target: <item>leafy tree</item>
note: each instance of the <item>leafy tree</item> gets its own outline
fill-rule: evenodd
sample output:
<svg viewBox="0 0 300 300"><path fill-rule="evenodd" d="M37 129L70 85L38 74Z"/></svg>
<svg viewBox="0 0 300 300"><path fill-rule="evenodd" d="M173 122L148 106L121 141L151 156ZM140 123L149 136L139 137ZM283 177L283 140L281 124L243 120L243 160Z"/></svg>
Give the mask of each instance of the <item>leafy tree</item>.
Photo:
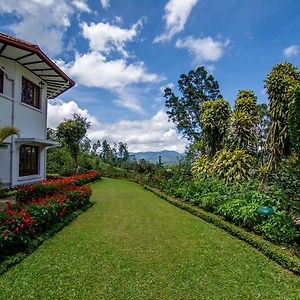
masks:
<svg viewBox="0 0 300 300"><path fill-rule="evenodd" d="M237 97L231 119L230 140L231 147L235 149L241 149L250 150L254 151L257 141L257 125L258 121L257 114L257 99L253 92L248 90L240 90Z"/></svg>
<svg viewBox="0 0 300 300"><path fill-rule="evenodd" d="M294 89L300 82L300 75L296 67L287 62L275 65L272 70L268 75L265 84L269 96L270 104L270 118L271 122L269 131L268 142L271 152L269 160L269 168L277 167L279 158L283 156L288 156L291 152L291 142L288 130L288 121L289 109L292 99L292 93Z"/></svg>
<svg viewBox="0 0 300 300"><path fill-rule="evenodd" d="M295 87L294 91L292 91L292 97L289 112L289 118L288 122L289 128L289 132L293 148L293 149L297 154L299 157L300 153L300 84Z"/></svg>
<svg viewBox="0 0 300 300"><path fill-rule="evenodd" d="M85 140L84 139L86 135L87 131L90 127L90 122L88 122L86 118L78 114L73 114L73 118L69 119L65 119L65 121L60 124L57 128L57 137L61 139L66 146L69 151L72 158L74 162L76 173L78 168L78 156L80 152L80 147Z"/></svg>
<svg viewBox="0 0 300 300"><path fill-rule="evenodd" d="M57 140L57 134L55 129L51 128L47 128L47 139L50 140Z"/></svg>
<svg viewBox="0 0 300 300"><path fill-rule="evenodd" d="M118 145L118 154L119 158L123 161L125 161L129 160L129 154L128 150L127 145L126 143L119 142Z"/></svg>
<svg viewBox="0 0 300 300"><path fill-rule="evenodd" d="M213 76L208 74L204 67L200 67L195 70L190 71L188 74L182 74L178 83L179 92L183 95L177 98L171 88L166 88L164 97L167 98L165 102L169 119L175 123L179 132L182 132L185 137L190 140L200 140L201 136L200 107L203 102L216 99L221 97L218 83Z"/></svg>
<svg viewBox="0 0 300 300"><path fill-rule="evenodd" d="M270 124L270 120L269 113L268 105L265 103L261 104L258 104L257 107L257 147L256 151L258 155L258 159L263 163L265 162L267 157L268 153L267 141Z"/></svg>
<svg viewBox="0 0 300 300"><path fill-rule="evenodd" d="M200 119L202 126L202 137L206 146L207 150L207 154L210 158L214 156L218 150L220 150L224 145L228 130L229 126L230 108L229 103L223 99L220 98L215 101L211 101L213 100L203 102L201 106L201 112Z"/></svg>
<svg viewBox="0 0 300 300"><path fill-rule="evenodd" d="M14 127L7 126L5 127L0 127L0 145L4 143L5 139L6 139L11 136L14 135L19 135L19 131L18 129Z"/></svg>

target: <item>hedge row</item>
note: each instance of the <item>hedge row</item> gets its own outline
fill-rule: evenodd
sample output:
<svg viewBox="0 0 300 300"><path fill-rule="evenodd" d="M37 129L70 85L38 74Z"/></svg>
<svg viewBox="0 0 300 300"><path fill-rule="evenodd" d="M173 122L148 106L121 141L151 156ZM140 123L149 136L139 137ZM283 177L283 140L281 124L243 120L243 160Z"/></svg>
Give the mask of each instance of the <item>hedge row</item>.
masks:
<svg viewBox="0 0 300 300"><path fill-rule="evenodd" d="M10 254L25 249L30 241L34 239L50 228L54 224L58 223L60 219L73 212L87 205L91 195L91 190L89 186L84 186L76 187L72 186L66 188L64 192L53 196L40 197L36 200L33 200L26 205L12 205L8 202L8 208L0 213L0 254L5 255Z"/></svg>
<svg viewBox="0 0 300 300"><path fill-rule="evenodd" d="M283 267L292 271L295 273L300 274L300 259L294 255L288 254L278 246L273 244L270 242L265 240L260 237L245 230L222 219L218 216L203 210L202 209L183 202L182 200L171 197L164 194L159 190L148 186L143 186L146 190L150 191L161 198L167 201L173 205L178 207L208 222L213 224L218 227L225 230L231 234L231 235L235 236L251 245L260 251L269 258L273 260Z"/></svg>
<svg viewBox="0 0 300 300"><path fill-rule="evenodd" d="M81 186L88 183L92 182L101 178L101 172L92 171L88 173L77 175L62 179L48 180L42 181L38 183L33 184L20 187L16 193L16 200L19 205L24 205L38 199L38 198L42 198L47 196L51 196L63 192L67 187L74 186Z"/></svg>
<svg viewBox="0 0 300 300"><path fill-rule="evenodd" d="M59 222L52 225L49 229L39 236L28 243L25 251L13 255L5 256L1 256L0 272L0 276L4 273L10 268L24 260L26 257L32 253L49 238L61 230L78 216L89 208L93 205L90 201L88 204L77 210L67 215L59 220Z"/></svg>

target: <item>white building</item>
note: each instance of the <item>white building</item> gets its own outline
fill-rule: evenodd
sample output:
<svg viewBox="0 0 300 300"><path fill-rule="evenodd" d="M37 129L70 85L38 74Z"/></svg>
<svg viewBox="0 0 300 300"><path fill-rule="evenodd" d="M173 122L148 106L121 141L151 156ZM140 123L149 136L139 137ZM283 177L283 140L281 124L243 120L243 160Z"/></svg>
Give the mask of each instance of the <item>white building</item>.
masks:
<svg viewBox="0 0 300 300"><path fill-rule="evenodd" d="M76 83L72 80L40 50L38 46L2 33L0 33L0 127L5 126L12 126L20 130L20 135L8 138L0 149L0 181L6 186L15 186L45 179L46 165L46 153L47 147L55 146L55 142L47 140L47 99L53 99L74 85Z"/></svg>

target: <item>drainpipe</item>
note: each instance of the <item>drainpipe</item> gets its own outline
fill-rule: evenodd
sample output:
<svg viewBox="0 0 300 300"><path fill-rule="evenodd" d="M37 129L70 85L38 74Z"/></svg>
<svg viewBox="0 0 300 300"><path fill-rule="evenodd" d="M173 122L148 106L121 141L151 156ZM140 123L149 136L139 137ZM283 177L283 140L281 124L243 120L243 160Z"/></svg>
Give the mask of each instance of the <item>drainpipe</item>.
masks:
<svg viewBox="0 0 300 300"><path fill-rule="evenodd" d="M5 78L12 83L12 99L13 97L12 103L11 122L11 127L14 127L15 109L15 83L14 79L10 79L7 74L5 71ZM12 186L13 180L13 146L14 138L12 135L10 138L11 141L10 146L10 186Z"/></svg>

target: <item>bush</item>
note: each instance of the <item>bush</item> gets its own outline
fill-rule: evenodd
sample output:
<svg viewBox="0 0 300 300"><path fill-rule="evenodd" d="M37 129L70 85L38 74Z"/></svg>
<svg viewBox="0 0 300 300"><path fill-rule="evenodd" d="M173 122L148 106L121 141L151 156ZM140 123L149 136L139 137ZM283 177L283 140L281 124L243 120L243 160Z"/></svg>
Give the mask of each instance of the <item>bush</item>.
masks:
<svg viewBox="0 0 300 300"><path fill-rule="evenodd" d="M59 194L49 196L49 195L35 199L25 205L8 205L8 209L0 213L0 232L3 232L0 236L0 254L11 254L26 247L29 242L56 223L62 218L74 211L85 206L89 203L89 199L91 195L91 190L89 186L82 186L78 187L74 186L68 186Z"/></svg>
<svg viewBox="0 0 300 300"><path fill-rule="evenodd" d="M263 223L255 228L259 231L265 236L269 239L278 243L290 243L295 239L297 235L297 231L294 224L293 223L291 217L284 211L280 211L275 213L276 214L271 217L270 217L264 221L263 222Z"/></svg>
<svg viewBox="0 0 300 300"><path fill-rule="evenodd" d="M41 197L52 196L60 193L68 187L73 186L81 186L101 178L101 173L93 171L85 174L77 175L72 176L65 179L51 180L46 180L39 183L24 186L19 189L16 194L16 198L18 205L22 205L26 204L38 199Z"/></svg>

